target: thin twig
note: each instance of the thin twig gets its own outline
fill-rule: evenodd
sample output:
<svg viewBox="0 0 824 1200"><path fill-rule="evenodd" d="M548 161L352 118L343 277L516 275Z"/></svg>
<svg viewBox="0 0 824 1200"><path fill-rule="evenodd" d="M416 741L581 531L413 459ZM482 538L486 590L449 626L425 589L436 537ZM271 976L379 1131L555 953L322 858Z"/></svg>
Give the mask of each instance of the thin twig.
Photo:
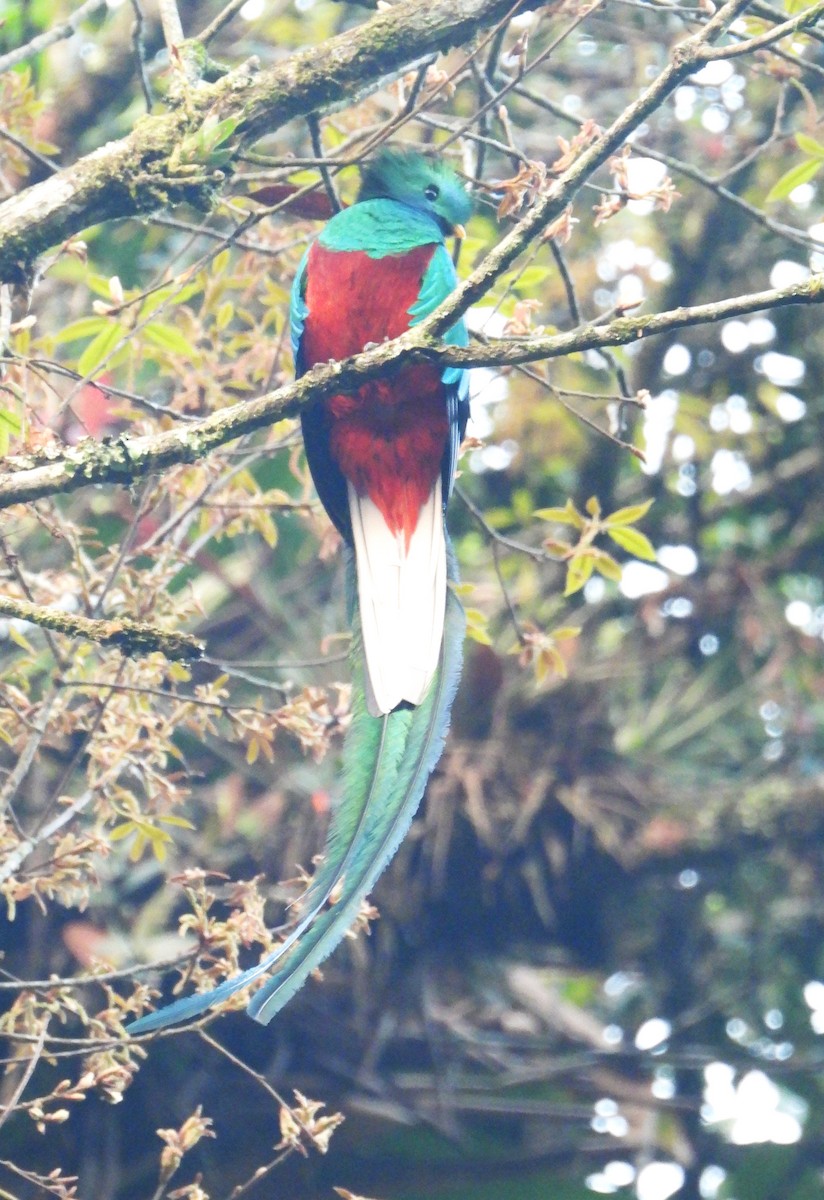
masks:
<svg viewBox="0 0 824 1200"><path fill-rule="evenodd" d="M86 0L66 21L53 26L24 45L0 57L0 74L39 53L58 41L71 37L75 34L81 22L100 9L106 7L106 0Z"/></svg>
<svg viewBox="0 0 824 1200"><path fill-rule="evenodd" d="M50 990L60 988L79 988L94 984L103 984L132 978L132 976L167 970L178 966L197 951L190 951L171 958L157 960L146 964L132 965L126 968L88 976L55 977L45 980L0 980L0 991Z"/></svg>
<svg viewBox="0 0 824 1200"><path fill-rule="evenodd" d="M36 164L51 174L59 170L59 165L36 150L16 135L4 127L0 126L0 137L12 144Z"/></svg>
<svg viewBox="0 0 824 1200"><path fill-rule="evenodd" d="M132 31L132 40L137 68L138 77L146 106L147 112L151 112L153 105L153 97L151 87L146 70L146 56L144 35L145 29L145 19L140 0L130 0L135 14L135 20Z"/></svg>
<svg viewBox="0 0 824 1200"><path fill-rule="evenodd" d="M9 1116L13 1113L34 1072L42 1054L47 1035L49 1019L47 1019L43 1026L39 1037L27 1061L23 1074L6 1105L0 1105L0 1129L4 1125Z"/></svg>
<svg viewBox="0 0 824 1200"><path fill-rule="evenodd" d="M63 827L75 816L86 808L94 795L91 790L87 790L48 824L42 828L37 835L26 839L17 845L14 851L7 855L4 861L0 866L0 883L4 882L16 872L28 856L40 845Z"/></svg>
<svg viewBox="0 0 824 1200"><path fill-rule="evenodd" d="M327 165L324 161L319 119L316 113L312 113L306 118L314 153L319 162L319 169L327 196L330 202L333 214L341 211L342 206L334 186L332 176Z"/></svg>
<svg viewBox="0 0 824 1200"><path fill-rule="evenodd" d="M245 4L247 0L230 0L223 10L208 24L194 40L205 46L229 23Z"/></svg>

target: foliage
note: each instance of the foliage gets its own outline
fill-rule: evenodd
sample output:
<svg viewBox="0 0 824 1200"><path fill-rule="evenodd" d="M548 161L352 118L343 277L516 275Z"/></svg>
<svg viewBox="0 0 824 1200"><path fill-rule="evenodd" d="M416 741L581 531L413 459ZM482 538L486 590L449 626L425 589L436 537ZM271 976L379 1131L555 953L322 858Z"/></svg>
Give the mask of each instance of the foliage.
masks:
<svg viewBox="0 0 824 1200"><path fill-rule="evenodd" d="M285 1195L585 1198L593 1194L804 1200L820 1191L824 1004L822 929L824 534L820 494L824 363L813 274L822 270L820 82L822 36L807 5L751 6L664 90L686 40L710 36L712 6L571 2L514 14L416 71L417 54L330 101L318 75L318 112L250 141L241 112L198 114L199 82L257 56L264 68L372 19L353 5L275 2L230 13L208 41L177 46L151 5L90 6L75 33L35 46L70 15L68 3L13 5L0 29L0 195L22 195L168 111L186 128L165 166L160 145L137 179L142 217L91 223L41 254L26 286L0 286L0 453L9 486L99 446L119 465L110 483L67 489L65 472L35 501L0 510L0 597L28 607L30 619L0 615L0 882L3 899L3 1194L204 1200L274 1187ZM122 1026L162 995L212 986L274 947L323 839L349 707L337 537L315 500L292 416L200 451L200 424L291 380L286 312L291 278L322 213L355 197L357 162L386 137L426 143L464 168L478 200L457 264L473 280L474 417L449 518L462 568L471 639L451 742L423 813L361 922L361 930L267 1031L242 1017L243 995L189 1032L130 1042ZM203 640L207 653L188 663L59 633L36 622L35 604L95 621L126 618ZM209 179L196 207L168 207L168 172ZM145 472L134 451L165 438L196 446ZM636 337L632 316L682 314L660 337ZM180 8L191 40L219 13L200 0ZM520 253L499 270L487 255L514 231ZM583 329L592 348L561 354L557 338ZM769 287L782 296L762 313L747 298ZM549 338L538 362L512 355ZM627 122L611 149L599 138L620 119Z"/></svg>

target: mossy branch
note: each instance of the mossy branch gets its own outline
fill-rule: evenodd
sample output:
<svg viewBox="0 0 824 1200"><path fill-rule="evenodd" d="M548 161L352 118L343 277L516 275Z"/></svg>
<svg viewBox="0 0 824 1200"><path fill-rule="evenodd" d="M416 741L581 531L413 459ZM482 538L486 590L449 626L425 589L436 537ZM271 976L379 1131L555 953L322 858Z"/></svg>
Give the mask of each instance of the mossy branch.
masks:
<svg viewBox="0 0 824 1200"><path fill-rule="evenodd" d="M184 99L173 112L141 118L127 137L109 143L0 205L0 282L25 282L38 255L98 222L131 217L186 202L208 208L225 175L208 161L181 161L180 144L197 146L199 130L204 132L203 145L209 144L205 120L237 122L231 138L220 147L236 155L253 139L276 130L290 119L329 109L353 95L376 86L422 58L463 43L504 16L512 7L511 0L408 0L329 40L322 46L295 53L273 67L258 71L254 62L240 65L212 84L202 81L188 88ZM525 0L522 8L533 6L538 0Z"/></svg>
<svg viewBox="0 0 824 1200"><path fill-rule="evenodd" d="M23 458L7 459L19 468L0 475L0 509L52 495L74 491L88 484L111 483L131 484L134 480L173 465L194 462L236 438L267 426L331 395L355 389L367 380L392 373L408 362L424 360L440 365L504 367L632 343L645 337L788 305L824 303L824 274L818 274L806 282L701 305L645 315L623 316L603 325L589 324L567 333L514 339L492 339L486 344L461 348L447 345L429 336L423 324L398 338L339 363L319 365L299 380L253 400L241 402L184 427L134 438L124 436L99 442L89 438L66 450L65 455L41 465Z"/></svg>
<svg viewBox="0 0 824 1200"><path fill-rule="evenodd" d="M194 660L201 657L205 648L200 640L189 634L164 631L150 624L125 618L93 619L66 612L56 608L0 596L0 616L21 620L73 638L80 638L120 649L125 656L140 657L159 651L169 660Z"/></svg>

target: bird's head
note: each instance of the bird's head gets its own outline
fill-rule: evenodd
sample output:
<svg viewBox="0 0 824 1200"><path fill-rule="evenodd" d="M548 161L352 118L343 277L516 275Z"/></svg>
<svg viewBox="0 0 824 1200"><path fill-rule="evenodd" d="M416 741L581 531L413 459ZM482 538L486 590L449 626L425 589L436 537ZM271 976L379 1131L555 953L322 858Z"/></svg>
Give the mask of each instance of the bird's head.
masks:
<svg viewBox="0 0 824 1200"><path fill-rule="evenodd" d="M471 214L471 201L460 179L445 163L425 157L415 151L393 148L380 151L364 168L358 200L386 198L398 201L433 217L445 235L463 236L465 223Z"/></svg>

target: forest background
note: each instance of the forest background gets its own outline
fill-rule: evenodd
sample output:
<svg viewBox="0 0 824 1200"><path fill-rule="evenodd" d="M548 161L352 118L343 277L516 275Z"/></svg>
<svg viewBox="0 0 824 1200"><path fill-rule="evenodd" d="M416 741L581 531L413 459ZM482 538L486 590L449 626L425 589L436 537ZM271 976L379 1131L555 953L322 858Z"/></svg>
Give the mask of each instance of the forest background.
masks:
<svg viewBox="0 0 824 1200"><path fill-rule="evenodd" d="M689 2L410 0L359 6L316 0L20 2L0 5L0 874L2 888L0 1196L135 1200L348 1196L582 1200L602 1193L652 1200L812 1200L824 1187L824 733L823 339L824 257L821 5ZM370 932L347 942L268 1029L235 1011L132 1042L122 1025L176 987L208 986L269 947L323 841L347 715L346 630L339 545L308 480L295 416L301 405L415 354L473 365L473 421L450 514L472 634L448 747L413 830L375 893ZM476 210L457 258L463 287L450 307L403 341L292 384L287 315L290 281L318 222L356 194L358 162L386 140L437 148L472 184ZM476 335L466 352L437 345L460 307Z"/></svg>

